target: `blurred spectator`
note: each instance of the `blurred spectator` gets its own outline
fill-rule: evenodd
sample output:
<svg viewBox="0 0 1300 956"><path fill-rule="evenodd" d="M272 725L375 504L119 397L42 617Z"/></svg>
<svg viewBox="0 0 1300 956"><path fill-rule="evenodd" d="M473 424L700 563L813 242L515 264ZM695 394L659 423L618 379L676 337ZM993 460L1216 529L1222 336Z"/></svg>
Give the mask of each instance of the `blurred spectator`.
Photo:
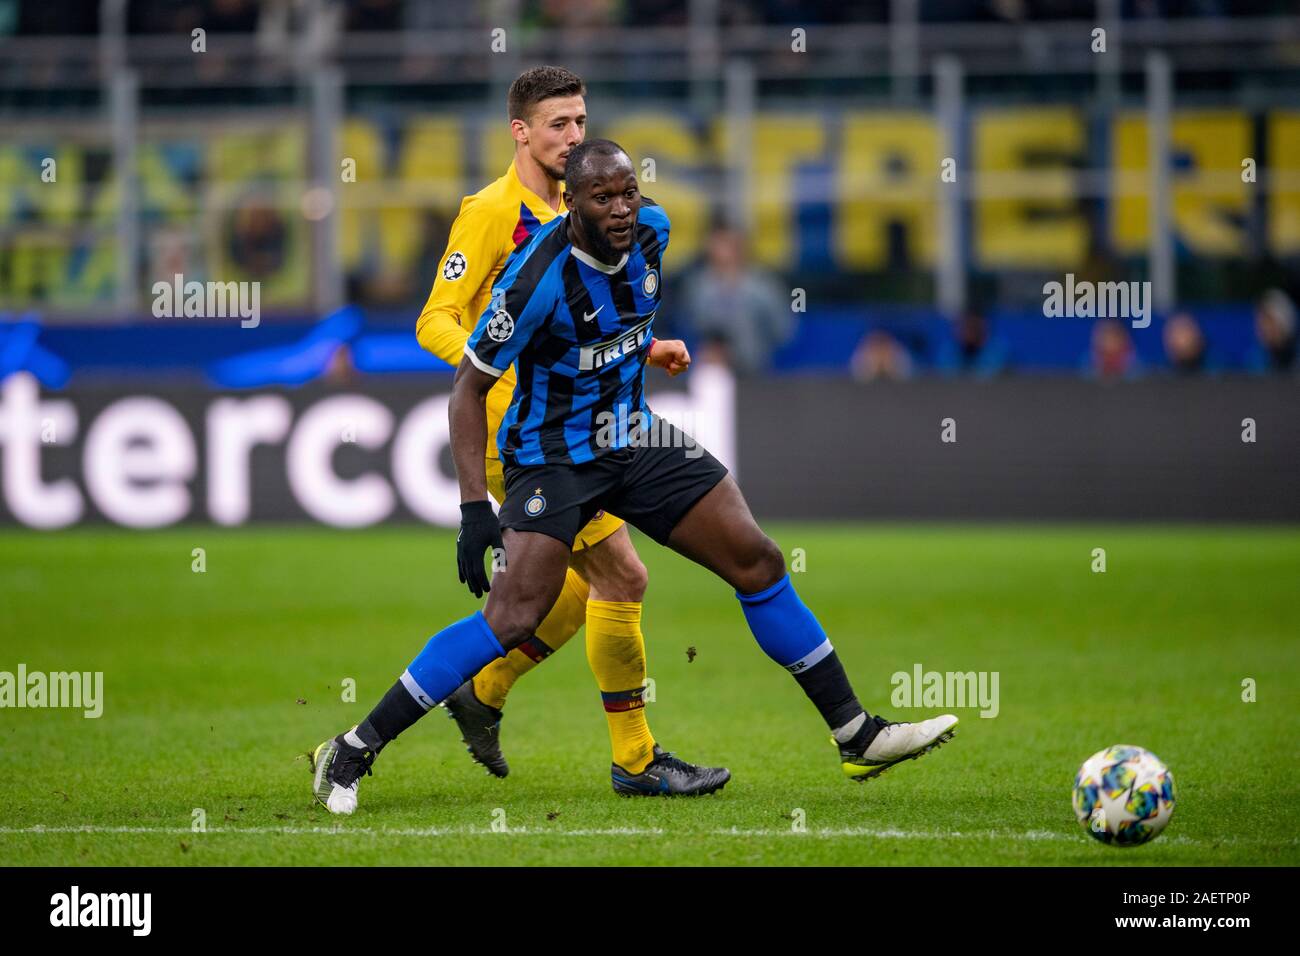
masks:
<svg viewBox="0 0 1300 956"><path fill-rule="evenodd" d="M1287 294L1279 289L1272 289L1265 293L1256 305L1255 316L1255 329L1258 342L1248 361L1249 366L1256 372L1288 372L1296 367L1297 340L1296 329L1296 308Z"/></svg>
<svg viewBox="0 0 1300 956"><path fill-rule="evenodd" d="M701 359L724 362L740 375L767 370L773 351L791 337L796 325L789 301L770 277L747 263L744 237L734 229L722 227L714 230L708 241L706 265L686 279L685 298L689 326L702 342Z"/></svg>
<svg viewBox="0 0 1300 956"><path fill-rule="evenodd" d="M882 329L876 329L868 333L857 346L851 359L851 370L854 378L862 382L881 380L905 380L911 376L913 367L910 355L907 350L892 334Z"/></svg>
<svg viewBox="0 0 1300 956"><path fill-rule="evenodd" d="M351 31L388 31L395 32L401 29L403 18L402 4L397 0L352 0L347 5L346 30Z"/></svg>
<svg viewBox="0 0 1300 956"><path fill-rule="evenodd" d="M304 65L312 63L329 54L336 48L347 11L343 0L267 0L262 4L261 17L257 24L257 46L261 53Z"/></svg>
<svg viewBox="0 0 1300 956"><path fill-rule="evenodd" d="M1196 375L1210 370L1208 347L1203 333L1195 318L1189 312L1179 312L1165 322L1162 332L1164 351L1171 370L1177 375Z"/></svg>
<svg viewBox="0 0 1300 956"><path fill-rule="evenodd" d="M1112 319L1105 319L1097 322L1093 327L1090 353L1087 364L1087 372L1094 377L1104 380L1113 381L1135 377L1140 372L1135 351L1128 329L1119 321Z"/></svg>
<svg viewBox="0 0 1300 956"><path fill-rule="evenodd" d="M402 29L420 31L465 29L487 27L493 20L493 8L491 4L474 2L455 4L439 4L424 2L407 2L402 7ZM521 20L526 19L526 14L521 7Z"/></svg>
<svg viewBox="0 0 1300 956"><path fill-rule="evenodd" d="M520 8L521 20L526 25L544 28L575 29L580 30L616 24L620 15L613 0L537 0L537 2L525 4Z"/></svg>
<svg viewBox="0 0 1300 956"><path fill-rule="evenodd" d="M1131 0L1124 7L1124 15L1136 18L1178 18L1231 16L1233 12L1243 15L1263 15L1271 0Z"/></svg>
<svg viewBox="0 0 1300 956"><path fill-rule="evenodd" d="M361 376L355 366L350 345L346 342L339 345L330 358L323 374L324 379L334 386L342 388L351 388L356 387L360 380Z"/></svg>
<svg viewBox="0 0 1300 956"><path fill-rule="evenodd" d="M16 12L16 33L20 35L88 35L97 33L99 28L100 3L87 0L78 2L47 0L28 0L18 4Z"/></svg>
<svg viewBox="0 0 1300 956"><path fill-rule="evenodd" d="M188 33L193 29L204 26L205 20L204 4L196 0L136 0L127 6L127 32L133 34Z"/></svg>
<svg viewBox="0 0 1300 956"><path fill-rule="evenodd" d="M977 310L967 309L951 324L952 338L944 340L939 347L936 367L943 371L971 374L982 377L992 377L1009 369L1009 347L1004 338L994 333L986 317Z"/></svg>
<svg viewBox="0 0 1300 956"><path fill-rule="evenodd" d="M688 0L637 0L637 2L625 4L623 11L623 21L625 25L632 26L661 27L686 25L688 21Z"/></svg>
<svg viewBox="0 0 1300 956"><path fill-rule="evenodd" d="M260 13L257 3L252 0L209 0L205 4L202 26L208 33L252 33L257 29Z"/></svg>
<svg viewBox="0 0 1300 956"><path fill-rule="evenodd" d="M884 23L888 21L890 0L720 0L719 9L721 22L725 26L752 24L770 25L787 24L793 26L814 24L851 23Z"/></svg>

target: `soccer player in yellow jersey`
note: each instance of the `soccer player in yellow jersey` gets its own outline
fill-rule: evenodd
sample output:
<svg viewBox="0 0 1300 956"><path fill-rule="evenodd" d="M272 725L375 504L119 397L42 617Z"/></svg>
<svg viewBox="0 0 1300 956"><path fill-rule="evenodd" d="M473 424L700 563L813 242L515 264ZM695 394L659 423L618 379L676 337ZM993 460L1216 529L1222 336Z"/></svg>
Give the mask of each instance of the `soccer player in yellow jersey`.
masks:
<svg viewBox="0 0 1300 956"><path fill-rule="evenodd" d="M694 767L658 747L647 724L641 695L646 669L640 619L647 574L622 520L602 512L579 532L561 595L533 637L482 669L443 702L457 723L470 754L492 774L504 778L509 770L500 748L499 729L505 700L515 681L568 641L585 622L587 655L601 692L610 734L617 791L624 793L698 795L719 789L730 778L726 769ZM461 202L433 288L416 326L419 344L455 367L461 363L469 336L489 302L492 286L510 253L535 229L566 212L562 201L566 155L585 137L585 87L579 76L559 67L541 67L523 72L510 87L507 106L516 155L503 176ZM514 367L502 375L487 399L489 426L486 466L489 490L500 504L506 494L495 434L511 401L516 382ZM686 369L691 359L682 341L658 340L651 344L648 362L674 375Z"/></svg>

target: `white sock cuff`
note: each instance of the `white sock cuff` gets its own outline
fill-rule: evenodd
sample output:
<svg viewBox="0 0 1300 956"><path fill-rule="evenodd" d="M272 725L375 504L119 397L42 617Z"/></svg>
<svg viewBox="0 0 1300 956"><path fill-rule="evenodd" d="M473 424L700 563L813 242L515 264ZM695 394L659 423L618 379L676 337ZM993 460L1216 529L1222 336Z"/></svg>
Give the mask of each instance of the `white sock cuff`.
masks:
<svg viewBox="0 0 1300 956"><path fill-rule="evenodd" d="M865 723L867 718L865 711L848 723L833 731L833 735L837 743L846 743L854 737Z"/></svg>
<svg viewBox="0 0 1300 956"><path fill-rule="evenodd" d="M400 681L408 692L414 699L426 712L436 703L432 701L409 672L409 670L404 670L400 677Z"/></svg>
<svg viewBox="0 0 1300 956"><path fill-rule="evenodd" d="M793 674L802 673L817 664L833 651L833 647L829 639L827 639L802 658L786 666L787 670Z"/></svg>

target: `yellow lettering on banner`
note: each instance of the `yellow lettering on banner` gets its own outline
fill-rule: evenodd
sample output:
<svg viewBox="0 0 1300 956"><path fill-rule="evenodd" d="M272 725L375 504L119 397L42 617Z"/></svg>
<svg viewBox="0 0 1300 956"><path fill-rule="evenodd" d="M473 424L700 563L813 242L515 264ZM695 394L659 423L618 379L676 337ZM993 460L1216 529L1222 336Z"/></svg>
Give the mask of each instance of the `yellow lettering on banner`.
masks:
<svg viewBox="0 0 1300 956"><path fill-rule="evenodd" d="M383 145L377 129L371 121L363 119L350 119L342 125L339 137L339 159L346 157L356 160L357 179L355 183L339 183L336 188L339 199L340 226L338 236L341 267L350 270L358 268L367 250L378 248L378 238L375 234L376 220L370 204L378 188L387 178Z"/></svg>
<svg viewBox="0 0 1300 956"><path fill-rule="evenodd" d="M141 200L142 206L151 216L160 215L165 222L189 224L198 214L197 201L200 197L193 188L185 184L165 160L161 144L150 143L141 146L137 155Z"/></svg>
<svg viewBox="0 0 1300 956"><path fill-rule="evenodd" d="M16 236L8 245L8 253L10 278L6 288L0 288L0 302L11 299L16 302L51 301L59 299L66 283L66 271L68 259L68 242L66 238L50 233L33 232Z"/></svg>
<svg viewBox="0 0 1300 956"><path fill-rule="evenodd" d="M1111 217L1111 245L1115 252L1133 254L1144 252L1148 242L1146 193L1149 188L1146 177L1147 139L1147 126L1144 114L1126 112L1112 121L1110 175L1112 180Z"/></svg>
<svg viewBox="0 0 1300 956"><path fill-rule="evenodd" d="M1217 110L1179 112L1171 123L1171 144L1174 155L1191 161L1174 164L1171 216L1179 238L1195 253L1238 257L1245 241L1240 221L1248 210L1250 187L1240 177L1242 158L1251 154L1251 117L1234 111ZM1114 123L1112 138L1112 174L1117 195L1114 201L1112 245L1117 252L1135 254L1145 251L1149 238L1147 183L1148 147L1146 116L1132 111L1121 115Z"/></svg>
<svg viewBox="0 0 1300 956"><path fill-rule="evenodd" d="M208 144L206 169L212 178L213 194L220 199L220 226L211 244L210 275L224 281L261 281L261 305L304 305L309 294L311 249L306 221L301 212L301 194L292 186L307 181L305 128L294 125L274 130L218 133ZM282 256L277 269L269 274L250 274L231 254L237 221L251 209L269 206L281 233Z"/></svg>
<svg viewBox="0 0 1300 956"><path fill-rule="evenodd" d="M305 130L295 124L276 129L259 129L255 131L224 130L207 140L208 152L206 171L211 182L244 189L253 178L263 182L279 178L301 181L305 178Z"/></svg>
<svg viewBox="0 0 1300 956"><path fill-rule="evenodd" d="M1078 194L1073 167L1084 151L1085 129L1079 111L1068 108L985 111L976 117L973 140L974 168L979 171L980 186L999 191L1032 190L1034 196L1022 198L984 197L975 202L974 254L978 263L985 268L1070 268L1084 263L1088 242L1088 225L1078 206Z"/></svg>
<svg viewBox="0 0 1300 956"><path fill-rule="evenodd" d="M118 255L121 253L114 234L91 243L89 250L89 255L74 276L70 287L57 297L60 302L88 302L110 300L117 286Z"/></svg>
<svg viewBox="0 0 1300 956"><path fill-rule="evenodd" d="M683 265L700 253L708 216L708 203L705 192L689 182L686 174L694 174L704 161L703 150L697 138L682 119L668 114L649 113L623 117L591 135L599 135L619 143L629 154L636 169L640 171L642 160L648 157L655 160L657 181L640 183L641 192L663 206L672 222L670 250L673 262Z"/></svg>
<svg viewBox="0 0 1300 956"><path fill-rule="evenodd" d="M1300 184L1294 183L1288 186L1272 185L1269 199L1268 220L1268 239L1270 251L1279 255L1293 255L1300 251ZM1268 129L1268 174L1270 179L1282 175L1300 179L1300 113L1291 112L1270 114Z"/></svg>
<svg viewBox="0 0 1300 956"><path fill-rule="evenodd" d="M114 175L110 175L101 181L90 200L88 219L90 224L108 231L114 231L118 220L121 193L120 180Z"/></svg>
<svg viewBox="0 0 1300 956"><path fill-rule="evenodd" d="M35 202L34 190L42 187L39 176L39 170L35 167L28 168L31 164L24 151L12 146L0 148L0 225L15 221L20 210L24 209L27 204Z"/></svg>
<svg viewBox="0 0 1300 956"><path fill-rule="evenodd" d="M826 149L825 120L820 117L795 117L770 115L755 119L752 137L753 175L748 198L753 210L753 227L750 233L751 253L757 261L772 267L786 268L796 262L799 254L792 240L795 234L794 211L794 168L801 162L823 158ZM715 123L715 143L719 144L719 155L728 155L725 120Z"/></svg>
<svg viewBox="0 0 1300 956"><path fill-rule="evenodd" d="M43 301L63 306L86 305L112 299L117 281L117 248L116 225L119 206L117 180L111 173L94 185L83 182L85 150L73 147L58 154L59 188L71 189L75 195L59 202L56 210L42 221L56 225L76 225L96 230L95 236L78 238L61 230L41 235L39 226L31 233L17 237L13 243L12 286L0 292L0 301L10 292L18 299L34 300L38 296ZM39 256L42 261L25 261ZM54 183L44 188L56 188Z"/></svg>
<svg viewBox="0 0 1300 956"><path fill-rule="evenodd" d="M86 152L81 146L59 148L53 153L59 174L57 183L40 184L38 195L42 198L37 204L44 222L60 226L75 224L80 212L84 179L84 164Z"/></svg>
<svg viewBox="0 0 1300 956"><path fill-rule="evenodd" d="M118 280L118 258L120 251L116 238L116 227L120 205L120 181L115 175L109 175L101 183L91 198L87 224L95 227L98 236L88 244L87 257L57 300L62 304L111 300L116 292Z"/></svg>
<svg viewBox="0 0 1300 956"><path fill-rule="evenodd" d="M15 219L20 205L19 198L28 192L24 167L26 161L23 152L13 146L0 146L0 225L7 224ZM38 185L40 176L33 176Z"/></svg>
<svg viewBox="0 0 1300 956"><path fill-rule="evenodd" d="M464 127L458 117L416 118L406 125L397 162L397 178L402 188L400 201L381 209L382 248L385 268L404 272L412 267L422 248L424 236L421 221L429 209L442 209L449 224L459 207L464 176L461 145ZM415 285L432 284L433 276L415 276ZM500 175L511 160L507 159L483 184Z"/></svg>
<svg viewBox="0 0 1300 956"><path fill-rule="evenodd" d="M905 228L907 257L916 265L932 266L936 260L937 238L936 200L939 187L940 134L933 120L922 113L874 113L845 115L837 173L838 202L835 215L834 246L839 264L848 269L878 271L888 266L890 227L897 223Z"/></svg>
<svg viewBox="0 0 1300 956"><path fill-rule="evenodd" d="M35 210L35 221L46 226L63 226L75 223L82 195L85 150L77 146L65 146L48 153L55 160L58 171L57 182L42 182L40 162L33 151L10 147L0 148L0 223L14 222L22 210Z"/></svg>
<svg viewBox="0 0 1300 956"><path fill-rule="evenodd" d="M0 269L0 303L18 304L61 301L66 298L69 282L67 273L74 239L65 229L77 223L84 194L84 149L78 146L65 146L48 153L56 162L58 177L55 182L42 182L40 165L35 152L14 147L0 148L0 225L17 222L19 215L26 217L22 227L7 243L0 243L0 253L8 262L7 269Z"/></svg>

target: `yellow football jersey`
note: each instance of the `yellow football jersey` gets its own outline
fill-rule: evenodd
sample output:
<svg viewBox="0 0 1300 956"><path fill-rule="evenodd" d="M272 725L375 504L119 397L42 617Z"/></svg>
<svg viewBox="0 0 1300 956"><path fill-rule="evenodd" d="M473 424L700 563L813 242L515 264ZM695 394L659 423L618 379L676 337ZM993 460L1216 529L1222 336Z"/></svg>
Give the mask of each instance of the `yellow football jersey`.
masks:
<svg viewBox="0 0 1300 956"><path fill-rule="evenodd" d="M515 246L541 225L566 212L561 201L560 210L554 210L539 196L523 185L512 162L504 175L475 194L464 198L451 230L435 283L417 322L417 338L423 347L456 368L462 359L467 340L490 301L492 285ZM487 453L489 458L498 458L496 433L510 403L516 379L513 365L490 391L487 401L489 435Z"/></svg>

